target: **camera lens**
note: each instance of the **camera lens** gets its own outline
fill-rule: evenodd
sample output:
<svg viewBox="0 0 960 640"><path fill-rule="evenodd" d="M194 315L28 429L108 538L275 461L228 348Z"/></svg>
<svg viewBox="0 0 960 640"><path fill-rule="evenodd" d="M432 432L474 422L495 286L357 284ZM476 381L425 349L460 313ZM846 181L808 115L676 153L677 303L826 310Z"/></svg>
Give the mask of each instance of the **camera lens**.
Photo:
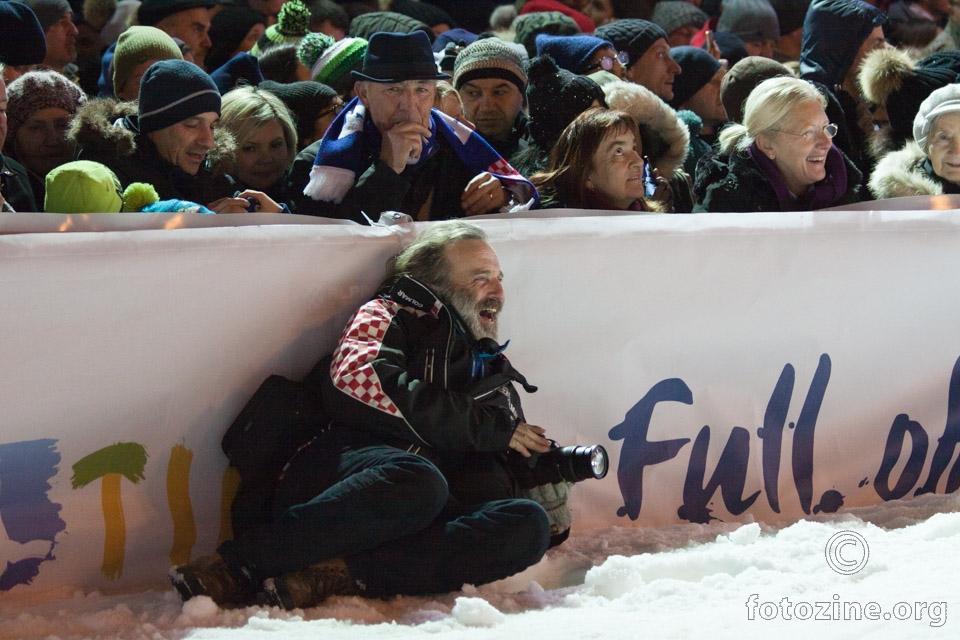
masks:
<svg viewBox="0 0 960 640"><path fill-rule="evenodd" d="M602 478L606 475L608 468L608 458L607 453L601 445L593 445L591 446L571 446L563 447L560 451L560 463L559 468L561 476L567 481L576 482L591 478L598 479Z"/></svg>

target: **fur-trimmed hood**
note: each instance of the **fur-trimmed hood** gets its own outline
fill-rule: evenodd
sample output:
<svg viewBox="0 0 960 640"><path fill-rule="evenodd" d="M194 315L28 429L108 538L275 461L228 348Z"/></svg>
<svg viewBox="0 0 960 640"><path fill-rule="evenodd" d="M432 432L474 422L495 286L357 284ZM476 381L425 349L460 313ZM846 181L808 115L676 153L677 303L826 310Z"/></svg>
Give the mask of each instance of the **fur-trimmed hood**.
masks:
<svg viewBox="0 0 960 640"><path fill-rule="evenodd" d="M101 98L87 101L79 110L72 123L68 137L75 141L80 156L111 156L119 159L135 155L140 134L125 127L121 123L126 116L136 115L138 109L136 101L121 101L111 98ZM224 128L217 128L214 135L215 147L208 152L206 161L214 176L226 175L234 164L236 156L236 143L231 133Z"/></svg>
<svg viewBox="0 0 960 640"><path fill-rule="evenodd" d="M605 84L603 88L609 108L622 110L630 114L638 124L644 143L643 152L648 156L653 167L658 170L660 175L666 177L673 176L682 166L689 149L690 135L686 125L679 119L675 111L660 98L647 88L631 82L617 81ZM653 138L653 145L649 144Z"/></svg>
<svg viewBox="0 0 960 640"><path fill-rule="evenodd" d="M878 162L869 180L868 187L872 195L877 199L924 195L940 195L945 191L940 180L928 173L924 166L927 156L915 142L910 141L900 150L889 153Z"/></svg>

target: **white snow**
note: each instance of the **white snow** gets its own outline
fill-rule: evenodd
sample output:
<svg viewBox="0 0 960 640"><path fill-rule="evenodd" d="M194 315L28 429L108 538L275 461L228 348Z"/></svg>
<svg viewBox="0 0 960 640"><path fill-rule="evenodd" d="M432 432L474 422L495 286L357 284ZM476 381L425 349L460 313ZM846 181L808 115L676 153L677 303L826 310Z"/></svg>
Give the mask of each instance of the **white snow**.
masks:
<svg viewBox="0 0 960 640"><path fill-rule="evenodd" d="M630 527L576 531L567 542L525 572L500 582L429 597L396 597L382 601L338 596L311 610L288 612L267 608L222 610L205 596L182 604L173 589L159 584L154 591L110 595L64 587L43 592L23 586L0 594L0 639L61 640L94 638L243 640L256 638L377 640L438 637L470 640L556 638L612 640L644 638L897 638L957 637L956 623L947 613L960 611L960 495L920 497L779 526L734 523L692 524L649 529ZM867 563L857 572L845 576L829 568L825 550L832 535L847 531L863 537L870 551L850 546L840 550L840 562Z"/></svg>

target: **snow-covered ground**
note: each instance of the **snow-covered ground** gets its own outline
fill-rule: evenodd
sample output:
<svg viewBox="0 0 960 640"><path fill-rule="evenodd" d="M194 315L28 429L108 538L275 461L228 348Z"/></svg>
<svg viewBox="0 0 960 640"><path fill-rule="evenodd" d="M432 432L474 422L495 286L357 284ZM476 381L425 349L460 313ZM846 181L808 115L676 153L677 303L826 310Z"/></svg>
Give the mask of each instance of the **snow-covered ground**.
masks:
<svg viewBox="0 0 960 640"><path fill-rule="evenodd" d="M654 529L624 528L576 531L566 543L524 573L497 583L432 597L401 597L385 600L338 597L313 610L289 612L262 608L219 610L207 597L181 603L173 590L160 585L153 591L116 595L65 588L43 592L19 587L0 596L0 639L161 638L236 640L251 638L310 638L362 640L441 637L470 640L556 638L617 640L643 638L896 638L958 637L960 622L952 619L960 610L960 495L932 495L805 521L777 528L752 524L684 525ZM866 554L855 534L869 546Z"/></svg>

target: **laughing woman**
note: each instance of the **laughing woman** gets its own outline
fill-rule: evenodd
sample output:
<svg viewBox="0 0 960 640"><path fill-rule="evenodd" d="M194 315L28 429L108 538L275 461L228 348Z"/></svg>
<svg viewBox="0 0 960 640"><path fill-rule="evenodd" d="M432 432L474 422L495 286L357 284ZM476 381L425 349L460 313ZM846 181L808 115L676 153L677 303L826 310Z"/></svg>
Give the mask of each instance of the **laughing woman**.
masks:
<svg viewBox="0 0 960 640"><path fill-rule="evenodd" d="M236 137L236 162L225 171L238 181L241 187L264 192L276 202L285 202L284 187L287 175L297 151L297 137L295 124L288 108L278 97L268 91L263 91L251 86L243 86L230 91L223 96L220 124Z"/></svg>
<svg viewBox="0 0 960 640"><path fill-rule="evenodd" d="M635 120L626 112L595 107L588 109L575 118L560 135L551 152L547 170L530 178L540 193L542 208L566 208L612 210L646 212L659 210L645 199L644 176L645 163L642 154L641 139Z"/></svg>
<svg viewBox="0 0 960 640"><path fill-rule="evenodd" d="M705 158L698 166L696 184L704 186L697 194L694 212L805 211L850 204L860 200L862 175L849 159L831 142L838 128L829 121L824 111L825 99L811 83L791 77L779 77L764 81L753 90L745 103L743 124L731 124L720 133L720 153Z"/></svg>

